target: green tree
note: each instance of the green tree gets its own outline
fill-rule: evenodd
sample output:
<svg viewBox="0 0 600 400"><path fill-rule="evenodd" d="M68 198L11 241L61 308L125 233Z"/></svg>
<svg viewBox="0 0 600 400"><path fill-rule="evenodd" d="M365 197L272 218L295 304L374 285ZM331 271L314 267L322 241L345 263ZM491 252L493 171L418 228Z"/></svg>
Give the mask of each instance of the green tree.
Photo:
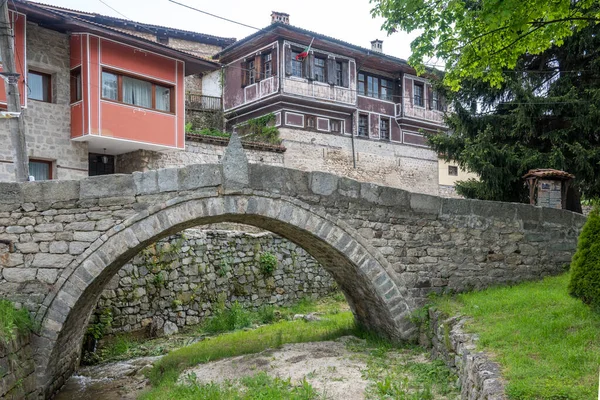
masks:
<svg viewBox="0 0 600 400"><path fill-rule="evenodd" d="M391 34L399 29L409 32L419 30L423 32L411 43L412 53L409 62L420 72L424 71L425 60L437 58L445 62L446 71L445 82L456 91L465 79L480 79L498 89L505 78L503 70L514 69L523 54L538 55L555 46L560 46L568 38L582 29L600 23L600 8L597 0L400 0L371 0L375 5L372 11L372 16L383 16L386 20L382 28Z"/></svg>
<svg viewBox="0 0 600 400"><path fill-rule="evenodd" d="M459 193L471 198L507 201L526 201L528 195L522 176L531 168L554 168L567 171L576 175L573 194L577 204L579 192L587 198L600 197L600 82L600 25L593 25L581 30L573 36L566 39L563 46L555 46L538 55L528 55L520 58L515 70L502 72L502 82L499 87L491 87L481 79L466 79L458 92L447 91L455 112L446 117L451 134L439 133L428 138L431 146L447 160L456 160L460 166L480 175L480 181L461 182L456 186ZM576 204L569 209L579 210Z"/></svg>
<svg viewBox="0 0 600 400"><path fill-rule="evenodd" d="M577 250L573 258L571 265L571 275L568 288L569 294L600 310L600 210L596 207L590 214L586 223L584 226L579 238Z"/></svg>

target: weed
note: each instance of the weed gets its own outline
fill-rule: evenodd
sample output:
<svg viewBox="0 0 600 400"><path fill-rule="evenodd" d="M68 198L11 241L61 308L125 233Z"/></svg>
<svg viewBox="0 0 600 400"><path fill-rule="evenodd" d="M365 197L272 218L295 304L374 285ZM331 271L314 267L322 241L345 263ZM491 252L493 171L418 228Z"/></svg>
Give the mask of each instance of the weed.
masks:
<svg viewBox="0 0 600 400"><path fill-rule="evenodd" d="M6 343L12 340L16 337L17 332L24 333L33 329L33 323L27 310L23 308L16 308L13 302L6 300L0 300L0 341Z"/></svg>
<svg viewBox="0 0 600 400"><path fill-rule="evenodd" d="M276 268L278 263L277 257L269 252L263 252L260 256L259 263L261 272L265 275L272 275Z"/></svg>

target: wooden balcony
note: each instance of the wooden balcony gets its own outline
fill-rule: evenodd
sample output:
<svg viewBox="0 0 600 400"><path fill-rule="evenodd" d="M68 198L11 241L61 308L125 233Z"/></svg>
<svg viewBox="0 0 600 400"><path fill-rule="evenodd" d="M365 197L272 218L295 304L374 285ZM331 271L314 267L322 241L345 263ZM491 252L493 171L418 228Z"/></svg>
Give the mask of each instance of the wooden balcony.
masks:
<svg viewBox="0 0 600 400"><path fill-rule="evenodd" d="M221 97L207 96L201 94L191 93L186 93L186 109L192 110L205 111L222 111L222 101Z"/></svg>

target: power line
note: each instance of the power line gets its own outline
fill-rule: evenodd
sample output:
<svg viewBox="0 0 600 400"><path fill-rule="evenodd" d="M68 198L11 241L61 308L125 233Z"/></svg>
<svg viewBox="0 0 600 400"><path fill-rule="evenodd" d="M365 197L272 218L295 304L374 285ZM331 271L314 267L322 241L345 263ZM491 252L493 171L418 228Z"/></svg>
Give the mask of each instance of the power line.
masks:
<svg viewBox="0 0 600 400"><path fill-rule="evenodd" d="M253 26L252 26L239 22L226 18L198 9L182 3L172 0L168 0L171 2L180 6L199 12L210 16L230 22L236 24L246 27L251 28L256 30L260 30L261 29Z"/></svg>

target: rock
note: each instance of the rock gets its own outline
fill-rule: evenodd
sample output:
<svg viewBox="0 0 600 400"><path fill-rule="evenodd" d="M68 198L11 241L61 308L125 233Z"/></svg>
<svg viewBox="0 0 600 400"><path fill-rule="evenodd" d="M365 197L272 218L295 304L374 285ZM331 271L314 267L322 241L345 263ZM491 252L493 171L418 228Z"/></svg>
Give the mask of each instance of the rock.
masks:
<svg viewBox="0 0 600 400"><path fill-rule="evenodd" d="M306 316L302 314L296 314L293 316L293 320L297 320L302 319Z"/></svg>
<svg viewBox="0 0 600 400"><path fill-rule="evenodd" d="M149 332L151 337L160 337L164 335L164 333L163 328L165 323L162 317L154 316L152 319L152 321L149 326Z"/></svg>
<svg viewBox="0 0 600 400"><path fill-rule="evenodd" d="M170 321L166 321L168 322L165 322L163 328L163 332L165 336L171 336L177 333L178 333L178 328L176 324Z"/></svg>
<svg viewBox="0 0 600 400"><path fill-rule="evenodd" d="M308 322L320 321L322 319L315 314L317 313L309 313L303 317L304 320Z"/></svg>

